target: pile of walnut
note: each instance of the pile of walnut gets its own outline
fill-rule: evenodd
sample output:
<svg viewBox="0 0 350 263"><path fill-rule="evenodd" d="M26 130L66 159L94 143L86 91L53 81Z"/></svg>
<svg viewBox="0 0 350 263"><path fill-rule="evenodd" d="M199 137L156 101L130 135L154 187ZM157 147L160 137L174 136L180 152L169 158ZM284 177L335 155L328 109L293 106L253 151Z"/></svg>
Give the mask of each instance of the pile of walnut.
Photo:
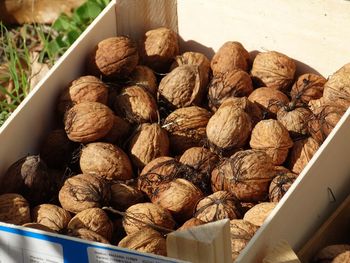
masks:
<svg viewBox="0 0 350 263"><path fill-rule="evenodd" d="M286 192L343 114L350 103L350 64L345 65L327 80L319 75L308 73L296 77L296 65L293 59L275 51L261 52L252 60L246 49L239 42L226 42L209 61L204 54L193 52L179 54L178 35L165 27L146 32L143 40L137 43L127 37L114 37L101 41L87 58L87 74L71 82L58 98L56 127L43 139L40 155L27 156L13 164L2 177L0 203L0 221L23 225L152 253L166 255L164 233L226 218L231 220L233 258L236 258L276 204Z"/></svg>

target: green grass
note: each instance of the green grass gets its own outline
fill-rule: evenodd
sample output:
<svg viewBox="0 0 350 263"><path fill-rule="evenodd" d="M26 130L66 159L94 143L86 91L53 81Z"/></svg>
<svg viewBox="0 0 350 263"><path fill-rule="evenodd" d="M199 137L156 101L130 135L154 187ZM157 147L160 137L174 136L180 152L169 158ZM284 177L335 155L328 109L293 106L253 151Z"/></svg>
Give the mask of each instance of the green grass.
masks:
<svg viewBox="0 0 350 263"><path fill-rule="evenodd" d="M43 25L24 25L20 27L12 28L8 28L0 22L0 127L9 116L17 107L29 93L32 87L30 87L30 77L32 61L31 56L31 51L39 51L39 62L47 64L51 67L59 57L63 54L111 0L88 0L83 4L74 10L72 15L68 16L64 14L60 15L56 21L51 26Z"/></svg>

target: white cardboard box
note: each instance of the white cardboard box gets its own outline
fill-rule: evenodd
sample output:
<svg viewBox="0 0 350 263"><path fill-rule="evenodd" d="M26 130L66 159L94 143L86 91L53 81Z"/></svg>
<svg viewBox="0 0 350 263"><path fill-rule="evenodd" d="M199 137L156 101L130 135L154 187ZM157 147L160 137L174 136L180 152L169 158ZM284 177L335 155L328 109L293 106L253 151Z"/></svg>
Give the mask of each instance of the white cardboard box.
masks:
<svg viewBox="0 0 350 263"><path fill-rule="evenodd" d="M298 61L298 72L318 72L327 77L350 60L350 1L340 0L268 0L264 1L258 0L218 0L214 1L198 0L116 0L111 3L54 66L46 78L40 82L0 129L0 177L12 162L30 153L37 153L38 147L50 127L56 98L62 89L73 79L83 74L86 54L102 39L117 35L128 35L138 40L146 30L160 26L167 26L177 31L181 37L181 51L190 50L205 52L210 58L223 43L229 40L239 41L250 51L276 50L286 54ZM258 262L264 257L267 248L274 246L279 240L284 239L297 251L327 217L341 202L349 192L350 174L350 139L348 134L350 129L349 109L334 130L298 178L287 194L280 202L237 260L241 262Z"/></svg>

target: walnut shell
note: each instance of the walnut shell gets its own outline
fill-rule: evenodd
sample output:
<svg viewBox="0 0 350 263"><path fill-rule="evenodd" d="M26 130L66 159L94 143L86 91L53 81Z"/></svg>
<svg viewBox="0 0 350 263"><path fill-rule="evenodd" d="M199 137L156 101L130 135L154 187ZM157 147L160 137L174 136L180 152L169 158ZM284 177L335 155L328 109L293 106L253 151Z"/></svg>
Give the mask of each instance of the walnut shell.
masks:
<svg viewBox="0 0 350 263"><path fill-rule="evenodd" d="M208 140L212 147L220 153L244 146L248 139L250 135L252 128L252 123L250 118L248 114L240 108L236 107L232 104L227 103L221 106L209 120L206 128L206 132Z"/></svg>
<svg viewBox="0 0 350 263"><path fill-rule="evenodd" d="M269 201L272 202L279 202L280 200L288 190L293 183L296 179L298 175L294 173L288 172L277 172L276 175L271 182L269 188Z"/></svg>
<svg viewBox="0 0 350 263"><path fill-rule="evenodd" d="M152 95L145 90L141 87L135 85L124 88L122 92L117 96L114 104L114 108L118 114L120 116L127 120L131 123L137 123L152 122L157 121L158 117L157 109L157 105L155 100Z"/></svg>
<svg viewBox="0 0 350 263"><path fill-rule="evenodd" d="M175 229L175 222L172 217L168 210L158 205L151 203L140 203L131 206L126 210L124 219L123 220L123 226L125 231L129 235L135 232L142 231L146 228L153 228L149 224L155 225L169 229Z"/></svg>
<svg viewBox="0 0 350 263"><path fill-rule="evenodd" d="M44 225L37 223L26 223L21 226L26 227L39 230L53 233L57 233L57 232L51 229Z"/></svg>
<svg viewBox="0 0 350 263"><path fill-rule="evenodd" d="M73 213L78 213L86 209L96 207L101 207L105 205L109 202L111 196L109 184L103 179L92 175L86 174L80 174L75 176L74 176L67 179L59 192L59 200L62 207L66 210Z"/></svg>
<svg viewBox="0 0 350 263"><path fill-rule="evenodd" d="M238 97L249 96L252 91L253 93L253 88L252 81L248 73L242 70L238 69L233 69L233 70L218 74L212 78L208 88L208 94L209 106L211 110L216 111L223 101L228 98L234 97Z"/></svg>
<svg viewBox="0 0 350 263"><path fill-rule="evenodd" d="M211 179L213 192L222 191L222 190L230 192L236 196L240 201L247 202L252 202L265 200L267 198L269 185L274 175L274 166L270 157L265 152L254 150L246 150L237 152L229 158L224 159L217 167L213 169Z"/></svg>
<svg viewBox="0 0 350 263"><path fill-rule="evenodd" d="M70 229L68 233L69 236L80 238L84 240L103 243L105 244L109 244L109 241L102 236L93 231L89 229L83 228L80 228L76 229Z"/></svg>
<svg viewBox="0 0 350 263"><path fill-rule="evenodd" d="M0 222L2 222L12 224L20 225L31 222L30 213L29 203L27 201L24 197L18 194L12 193L6 193L8 194L4 194L0 195Z"/></svg>
<svg viewBox="0 0 350 263"><path fill-rule="evenodd" d="M336 258L336 257L344 252L349 251L350 251L350 245L348 244L333 244L335 245L330 245L325 247L322 249L314 256L313 261L313 262L318 263L329 263L333 262L332 260Z"/></svg>
<svg viewBox="0 0 350 263"><path fill-rule="evenodd" d="M325 101L330 102L339 101L337 102L347 108L350 106L350 63L349 63L347 64L346 64L337 71L331 76L329 78L325 84L324 87L324 91L323 96L325 100Z"/></svg>
<svg viewBox="0 0 350 263"><path fill-rule="evenodd" d="M169 152L169 139L166 130L162 128L159 124L155 123L151 124L147 123L142 125L131 139L130 143L129 148L130 157L133 163L137 168L141 169L147 164L154 159L161 156L167 156Z"/></svg>
<svg viewBox="0 0 350 263"><path fill-rule="evenodd" d="M220 73L224 73L233 69L238 68L248 72L250 65L250 57L248 52L241 43L233 41L229 41L224 43L214 55L211 61L211 66L214 76Z"/></svg>
<svg viewBox="0 0 350 263"><path fill-rule="evenodd" d="M260 105L265 115L269 115L273 118L281 108L289 103L289 100L287 96L282 92L281 91L265 87L261 87L256 89L248 96L248 100L257 104Z"/></svg>
<svg viewBox="0 0 350 263"><path fill-rule="evenodd" d="M179 162L185 165L190 167L193 172L194 176L192 181L195 185L201 189L203 193L207 193L211 192L210 181L210 176L212 171L217 164L218 160L219 160L219 156L207 149L203 147L192 147L185 151L180 158Z"/></svg>
<svg viewBox="0 0 350 263"><path fill-rule="evenodd" d="M321 144L327 137L331 132L345 112L347 108L343 107L337 103L337 101L330 104L325 104L319 108L315 109L314 114L309 120L308 125L309 132L316 141Z"/></svg>
<svg viewBox="0 0 350 263"><path fill-rule="evenodd" d="M140 252L151 253L166 256L166 241L164 237L158 232L150 228L146 228L141 231L138 231L128 235L119 242L118 245L120 247L136 250Z"/></svg>
<svg viewBox="0 0 350 263"><path fill-rule="evenodd" d="M50 131L45 140L42 144L40 150L40 155L46 164L51 168L63 168L67 163L70 159L73 149L72 142L68 138L66 133L64 129L57 129Z"/></svg>
<svg viewBox="0 0 350 263"><path fill-rule="evenodd" d="M129 81L134 85L140 86L146 90L151 94L155 97L158 89L157 79L153 71L149 67L141 65L138 65L133 71L129 77Z"/></svg>
<svg viewBox="0 0 350 263"><path fill-rule="evenodd" d="M208 58L203 54L198 52L186 52L181 55L175 57L175 61L173 63L171 67L171 70L179 66L186 65L194 65L199 67L200 75L202 79L203 86L205 87L208 85L210 72L210 62Z"/></svg>
<svg viewBox="0 0 350 263"><path fill-rule="evenodd" d="M315 114L317 114L319 108L324 107L322 106L329 104L325 101L324 97L319 98L321 99L311 100L310 100L308 104L308 108Z"/></svg>
<svg viewBox="0 0 350 263"><path fill-rule="evenodd" d="M99 139L105 136L111 129L113 125L113 111L103 104L96 102L83 102L78 104L77 104L68 110L65 115L64 120L65 130L69 139L76 142L86 143L94 141Z"/></svg>
<svg viewBox="0 0 350 263"><path fill-rule="evenodd" d="M131 130L131 125L126 121L120 117L114 114L113 119L113 125L109 132L102 138L103 141L111 143L121 144L129 134L130 128Z"/></svg>
<svg viewBox="0 0 350 263"><path fill-rule="evenodd" d="M21 158L10 166L3 177L0 184L1 186L1 191L4 193L21 193L26 200L32 205L36 205L40 203L49 201L55 191L54 182L53 178L49 175L48 169L46 165L40 157L39 155L29 155L29 156Z"/></svg>
<svg viewBox="0 0 350 263"><path fill-rule="evenodd" d="M105 39L99 42L95 48L90 55L88 63L88 69L93 75L97 76L101 75L108 78L115 78L122 79L127 77L134 69L138 63L139 57L136 43L128 37L122 36L118 36Z"/></svg>
<svg viewBox="0 0 350 263"><path fill-rule="evenodd" d="M178 178L168 183L164 183L159 185L155 190L151 198L152 203L157 204L169 210L178 222L183 222L187 220L192 217L197 203L203 196L202 192L193 184L185 179Z"/></svg>
<svg viewBox="0 0 350 263"><path fill-rule="evenodd" d="M251 71L252 78L261 86L265 86L271 88L280 90L285 91L290 87L293 82L296 69L296 65L294 60L283 54L275 51L270 51L259 53L254 59Z"/></svg>
<svg viewBox="0 0 350 263"><path fill-rule="evenodd" d="M174 153L182 153L186 150L192 147L201 146L205 143L206 139L206 127L210 117L211 117L211 113L204 109L196 106L187 107L178 109L172 112L165 120L163 126L168 132L170 141L170 147Z"/></svg>
<svg viewBox="0 0 350 263"><path fill-rule="evenodd" d="M250 148L264 151L271 157L274 164L279 165L283 163L286 159L288 154L289 149L293 146L293 142L289 135L288 131L279 121L271 119L263 120L258 123L257 124L252 131L250 142Z"/></svg>
<svg viewBox="0 0 350 263"><path fill-rule="evenodd" d="M144 193L134 187L133 186L122 183L116 183L111 185L111 200L110 202L112 206L113 207L119 210L125 210L129 207L135 204L143 202L145 198Z"/></svg>
<svg viewBox="0 0 350 263"><path fill-rule="evenodd" d="M246 246L255 233L258 229L258 227L244 220L240 219L234 219L230 221L230 223L231 243L232 253L232 260L234 260L238 257L240 253Z"/></svg>
<svg viewBox="0 0 350 263"><path fill-rule="evenodd" d="M250 223L260 227L261 226L262 226L264 222L274 208L276 207L277 203L273 202L264 202L256 205L246 212L243 218L243 220L250 222Z"/></svg>
<svg viewBox="0 0 350 263"><path fill-rule="evenodd" d="M98 78L94 76L86 75L88 76L83 76L71 82L69 86L60 95L57 107L59 113L63 114L69 109L76 104L83 102L98 102L106 105L108 101L108 87Z"/></svg>
<svg viewBox="0 0 350 263"><path fill-rule="evenodd" d="M58 206L51 204L42 204L33 208L32 213L32 221L43 225L57 232L59 232L66 228L68 224L71 219L71 216L69 212L62 208Z"/></svg>
<svg viewBox="0 0 350 263"><path fill-rule="evenodd" d="M82 149L80 159L80 165L81 171L85 174L90 174L98 176L104 178L108 180L126 180L131 179L133 174L132 169L131 163L126 153L121 149L113 144L100 142L93 143L89 143Z"/></svg>
<svg viewBox="0 0 350 263"><path fill-rule="evenodd" d="M292 100L294 100L302 102L306 104L308 104L310 100L315 100L320 98L323 96L324 84L326 83L326 79L323 77L319 75L310 73L306 73L298 77L297 81L294 84L292 88L290 93Z"/></svg>
<svg viewBox="0 0 350 263"><path fill-rule="evenodd" d="M320 145L316 140L311 137L295 141L293 146L290 151L289 158L288 166L292 172L293 172L297 174L301 173L304 168L311 159L312 157L316 152L320 146Z"/></svg>
<svg viewBox="0 0 350 263"><path fill-rule="evenodd" d="M182 65L174 69L164 77L162 79L159 85L158 92L158 100L164 102L169 108L173 109L177 108L181 108L193 105L200 105L205 91L205 87L202 82L199 67L194 65Z"/></svg>
<svg viewBox="0 0 350 263"><path fill-rule="evenodd" d="M277 113L277 119L289 132L291 137L298 137L302 135L307 135L308 133L308 124L307 126L308 121L311 117L312 113L308 108L301 107L293 108L295 107L285 106L280 109Z"/></svg>
<svg viewBox="0 0 350 263"><path fill-rule="evenodd" d="M205 224L205 222L197 218L194 217L188 220L184 223L183 224L180 228L177 229L179 230L186 230L195 226L201 225Z"/></svg>
<svg viewBox="0 0 350 263"><path fill-rule="evenodd" d="M240 205L238 199L232 194L226 191L218 191L206 197L199 201L196 207L195 213L195 217L205 222L212 222L227 218L230 219L237 219L241 217L240 210L239 212Z"/></svg>
<svg viewBox="0 0 350 263"><path fill-rule="evenodd" d="M141 44L141 56L144 64L150 67L156 72L167 72L173 60L173 58L179 54L179 49L178 36L173 30L163 27L147 31L144 36L143 41Z"/></svg>
<svg viewBox="0 0 350 263"><path fill-rule="evenodd" d="M332 262L333 263L350 263L350 250L343 252L335 257Z"/></svg>
<svg viewBox="0 0 350 263"><path fill-rule="evenodd" d="M111 240L112 235L113 231L113 225L107 214L103 210L99 208L89 208L78 213L69 221L68 226L69 229L74 229L85 228L95 232L103 237L108 240Z"/></svg>

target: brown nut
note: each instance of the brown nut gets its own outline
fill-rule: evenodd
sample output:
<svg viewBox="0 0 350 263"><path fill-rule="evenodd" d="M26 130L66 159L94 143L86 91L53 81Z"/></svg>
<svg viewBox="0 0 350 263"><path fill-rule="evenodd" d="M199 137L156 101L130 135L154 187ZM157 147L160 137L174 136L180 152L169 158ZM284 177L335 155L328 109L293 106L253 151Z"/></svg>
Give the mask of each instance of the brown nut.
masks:
<svg viewBox="0 0 350 263"><path fill-rule="evenodd" d="M252 131L250 142L250 145L252 149L262 150L263 151L272 158L273 163L276 165L280 165L286 160L288 153L289 149L293 146L293 142L290 136L288 131L279 121L271 119L263 120L258 123L257 124Z"/></svg>
<svg viewBox="0 0 350 263"><path fill-rule="evenodd" d="M146 228L141 231L138 231L128 235L119 242L118 245L120 247L136 250L140 252L151 253L166 256L166 241L164 237L158 232L150 228Z"/></svg>
<svg viewBox="0 0 350 263"><path fill-rule="evenodd" d="M111 129L113 125L113 112L106 105L96 102L82 102L74 106L66 112L64 119L65 130L69 139L76 142L86 143L94 141L99 139L105 136Z"/></svg>
<svg viewBox="0 0 350 263"><path fill-rule="evenodd" d="M350 245L348 244L333 244L335 245L330 245L325 247L322 249L314 256L313 261L313 262L318 263L329 263L333 262L333 258L334 259L339 255L343 253L343 252L350 251Z"/></svg>
<svg viewBox="0 0 350 263"><path fill-rule="evenodd" d="M135 85L124 88L122 92L117 96L114 104L114 108L119 115L131 123L138 123L153 122L157 121L158 117L157 112L158 111L156 102L152 95L147 92L146 90L141 87Z"/></svg>
<svg viewBox="0 0 350 263"><path fill-rule="evenodd" d="M212 78L208 88L208 93L209 107L214 111L218 109L223 101L228 98L234 97L238 97L249 96L252 91L253 93L253 88L252 81L248 73L242 70L238 69L233 69L233 70L218 74Z"/></svg>
<svg viewBox="0 0 350 263"><path fill-rule="evenodd" d="M154 73L149 67L141 65L138 65L134 70L129 77L129 81L134 85L140 86L146 90L151 94L155 97L158 89L158 86L156 77Z"/></svg>
<svg viewBox="0 0 350 263"><path fill-rule="evenodd" d="M30 228L44 231L53 233L57 233L57 232L51 229L44 225L37 223L27 223L22 225L23 227L27 227Z"/></svg>
<svg viewBox="0 0 350 263"><path fill-rule="evenodd" d="M276 207L277 203L273 202L264 202L256 205L246 212L243 218L243 220L247 221L259 227L262 226L262 225L273 209Z"/></svg>
<svg viewBox="0 0 350 263"><path fill-rule="evenodd" d="M167 156L169 152L169 139L166 130L162 128L159 124L155 123L151 124L147 123L140 126L138 130L135 134L131 139L129 147L129 151L131 159L133 163L137 168L141 169L151 161L156 158L163 156Z"/></svg>
<svg viewBox="0 0 350 263"><path fill-rule="evenodd" d="M308 108L315 114L317 114L318 109L328 104L325 100L324 97L319 98L321 99L310 100L308 104Z"/></svg>
<svg viewBox="0 0 350 263"><path fill-rule="evenodd" d="M268 188L271 181L274 176L274 166L270 157L265 152L254 150L245 150L237 152L229 158L224 159L212 172L212 176L211 179L213 192L224 190L233 193L241 202L251 202L262 201L266 199L268 195Z"/></svg>
<svg viewBox="0 0 350 263"><path fill-rule="evenodd" d="M98 176L108 180L127 180L132 178L132 168L131 163L126 153L121 149L113 144L100 142L93 143L89 143L82 149L80 159L80 165L81 171L85 174L90 174Z"/></svg>
<svg viewBox="0 0 350 263"><path fill-rule="evenodd" d="M123 225L125 232L129 235L136 232L141 231L141 232L146 228L152 228L153 225L165 228L170 229L170 230L175 228L175 222L172 217L168 210L158 205L151 203L141 203L130 206L126 211L123 221Z"/></svg>
<svg viewBox="0 0 350 263"><path fill-rule="evenodd" d="M218 191L206 197L199 201L196 207L195 216L196 218L201 220L205 222L213 222L219 220L228 218L229 219L236 219L241 217L240 210L240 204L237 198L232 194L226 191Z"/></svg>
<svg viewBox="0 0 350 263"><path fill-rule="evenodd" d="M159 85L158 92L158 100L164 102L169 108L173 109L177 108L181 108L193 105L200 105L205 91L205 87L201 78L200 73L199 67L194 65L182 65L174 69L164 77L162 79Z"/></svg>
<svg viewBox="0 0 350 263"><path fill-rule="evenodd" d="M332 262L333 263L350 263L350 250L343 252L335 257Z"/></svg>
<svg viewBox="0 0 350 263"><path fill-rule="evenodd" d="M123 141L128 135L131 128L131 125L126 121L120 117L114 114L113 119L113 125L109 132L102 138L102 142L103 141L115 144L121 144Z"/></svg>
<svg viewBox="0 0 350 263"><path fill-rule="evenodd" d="M122 36L113 37L102 40L98 44L90 55L88 63L88 69L93 75L97 76L101 75L108 78L115 78L122 79L127 77L134 69L138 63L139 58L136 43L129 38Z"/></svg>
<svg viewBox="0 0 350 263"><path fill-rule="evenodd" d="M170 147L174 153L182 153L186 150L192 147L201 146L205 143L206 139L206 127L210 117L211 117L211 113L204 109L196 106L187 107L178 109L172 112L164 121L163 128L167 130L169 134L170 143Z"/></svg>
<svg viewBox="0 0 350 263"><path fill-rule="evenodd" d="M202 192L193 184L185 179L177 178L169 183L165 183L158 186L155 190L151 198L152 203L157 204L169 210L178 222L183 222L187 220L192 217L197 203L203 196Z"/></svg>
<svg viewBox="0 0 350 263"><path fill-rule="evenodd" d="M88 76L83 76L71 82L70 86L65 89L60 95L57 107L59 113L63 115L66 111L76 104L83 102L98 102L106 105L108 100L108 87L98 78L94 76Z"/></svg>
<svg viewBox="0 0 350 263"><path fill-rule="evenodd" d="M211 63L211 67L213 71L214 76L219 73L223 73L231 70L237 68L241 69L245 71L248 71L250 67L250 57L248 52L241 43L233 41L228 41L222 45L212 58Z"/></svg>
<svg viewBox="0 0 350 263"><path fill-rule="evenodd" d="M68 225L68 229L76 229L85 228L95 232L100 235L106 239L110 241L112 237L113 229L113 225L107 214L102 209L98 208L89 208L78 213L69 221Z"/></svg>
<svg viewBox="0 0 350 263"><path fill-rule="evenodd" d="M285 91L290 87L293 82L296 69L296 65L294 60L283 54L275 51L269 51L260 53L256 56L253 62L251 73L253 80L260 86L264 86L275 89Z"/></svg>
<svg viewBox="0 0 350 263"><path fill-rule="evenodd" d="M320 145L316 140L311 137L295 141L293 146L290 151L288 165L291 171L297 174L301 173L301 172L307 164L309 162L320 146Z"/></svg>
<svg viewBox="0 0 350 263"><path fill-rule="evenodd" d="M66 228L68 224L71 219L71 216L69 212L62 208L58 206L51 204L42 204L33 208L32 213L32 221L43 225L57 232L59 232Z"/></svg>
<svg viewBox="0 0 350 263"><path fill-rule="evenodd" d="M79 228L77 229L69 229L68 235L74 237L81 238L81 239L90 241L103 243L105 244L109 244L109 241L102 236L93 231L89 229L83 228Z"/></svg>
<svg viewBox="0 0 350 263"><path fill-rule="evenodd" d="M276 171L276 175L271 182L269 188L269 198L270 202L279 202L280 200L288 190L293 183L296 179L298 175L287 170L286 172L280 171Z"/></svg>
<svg viewBox="0 0 350 263"><path fill-rule="evenodd" d="M188 220L184 223L183 224L180 228L177 229L179 230L186 230L193 227L200 225L205 224L205 222L197 218L194 217Z"/></svg>
<svg viewBox="0 0 350 263"><path fill-rule="evenodd" d="M18 194L12 193L6 193L8 194L4 194L0 195L0 221L6 223L20 225L31 222L30 213L29 203L27 201L24 197Z"/></svg>
<svg viewBox="0 0 350 263"><path fill-rule="evenodd" d="M91 175L87 174L80 174L75 176L74 176L67 179L59 192L59 200L62 207L66 210L73 213L78 213L86 209L96 207L102 207L110 201L110 188L107 182L103 179L96 176Z"/></svg>
<svg viewBox="0 0 350 263"><path fill-rule="evenodd" d="M319 75L310 73L306 73L298 77L297 81L294 84L291 90L290 94L293 100L299 101L303 103L307 104L312 100L320 99L323 95L324 85L326 83L326 79L323 77Z"/></svg>
<svg viewBox="0 0 350 263"><path fill-rule="evenodd" d="M161 27L156 29L150 30L145 33L144 38L141 44L141 50L140 54L144 64L145 64L151 68L156 72L160 72L162 73L167 72L172 62L174 57L179 54L178 36L173 30L163 27Z"/></svg>
<svg viewBox="0 0 350 263"><path fill-rule="evenodd" d="M139 190L135 187L131 185L128 185L124 183L115 183L111 185L111 206L119 210L125 210L131 206L135 204L143 202L145 198L145 195Z"/></svg>

